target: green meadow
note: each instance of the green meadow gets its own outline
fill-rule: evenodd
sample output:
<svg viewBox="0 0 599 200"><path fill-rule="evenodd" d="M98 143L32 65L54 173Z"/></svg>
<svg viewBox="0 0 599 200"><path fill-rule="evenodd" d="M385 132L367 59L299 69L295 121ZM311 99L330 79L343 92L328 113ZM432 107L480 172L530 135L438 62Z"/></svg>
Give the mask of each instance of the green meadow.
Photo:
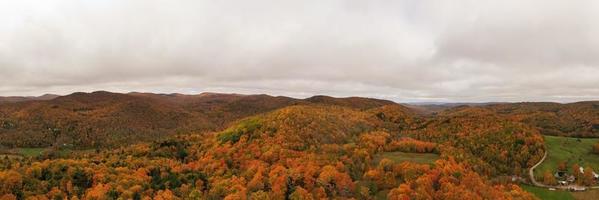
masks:
<svg viewBox="0 0 599 200"><path fill-rule="evenodd" d="M584 167L589 166L596 171L599 171L599 155L592 153L592 146L599 141L597 138L579 138L551 136L544 136L545 143L548 149L548 156L544 162L536 168L534 173L537 178L540 178L545 170L550 170L551 172L555 172L559 163L563 161L566 161L568 165L568 169L569 173L572 173L572 164L578 164Z"/></svg>

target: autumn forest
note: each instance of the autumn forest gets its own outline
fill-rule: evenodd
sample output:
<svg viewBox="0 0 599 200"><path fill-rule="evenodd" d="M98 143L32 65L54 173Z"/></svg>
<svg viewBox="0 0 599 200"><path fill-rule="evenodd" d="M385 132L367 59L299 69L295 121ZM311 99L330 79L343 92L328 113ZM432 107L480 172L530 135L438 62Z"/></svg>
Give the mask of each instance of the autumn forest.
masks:
<svg viewBox="0 0 599 200"><path fill-rule="evenodd" d="M3 100L0 104L0 140L2 155L0 159L0 199L295 199L538 199L520 186L532 184L528 170L541 161L548 150L544 136L599 138L599 102L585 102L567 104L545 103L516 103L470 106L466 105L435 109L424 106L398 104L390 101L358 97L342 98L319 96L303 99L262 95L246 95L207 93L198 95L94 92L73 94L46 99ZM584 180L581 175L581 181L590 186L596 184L594 179ZM543 182L543 177L532 177Z"/></svg>

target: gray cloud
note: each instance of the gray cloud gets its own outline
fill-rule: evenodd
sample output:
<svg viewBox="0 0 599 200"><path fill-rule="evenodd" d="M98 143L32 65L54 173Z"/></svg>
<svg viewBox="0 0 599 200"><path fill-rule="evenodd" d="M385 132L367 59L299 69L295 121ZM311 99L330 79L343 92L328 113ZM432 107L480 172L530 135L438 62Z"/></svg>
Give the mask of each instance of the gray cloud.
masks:
<svg viewBox="0 0 599 200"><path fill-rule="evenodd" d="M320 94L339 96L368 96L403 101L573 101L599 99L599 20L599 2L582 0L574 2L558 1L423 1L413 0L391 1L267 1L183 1L141 0L119 1L24 0L0 2L0 95L38 95L44 93L66 94L77 91L110 90L119 92L136 91L193 93L205 91L253 93L264 93L302 97Z"/></svg>

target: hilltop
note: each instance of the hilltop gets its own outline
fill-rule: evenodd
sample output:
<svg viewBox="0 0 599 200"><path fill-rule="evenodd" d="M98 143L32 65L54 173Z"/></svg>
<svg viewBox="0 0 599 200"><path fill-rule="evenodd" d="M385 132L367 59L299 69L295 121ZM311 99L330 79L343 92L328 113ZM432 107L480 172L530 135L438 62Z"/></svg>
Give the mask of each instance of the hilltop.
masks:
<svg viewBox="0 0 599 200"><path fill-rule="evenodd" d="M7 103L28 101L41 100L51 100L55 98L59 97L59 95L51 94L43 94L45 95L37 96L17 96L1 97L0 95L0 103Z"/></svg>
<svg viewBox="0 0 599 200"><path fill-rule="evenodd" d="M568 104L535 102L524 103L502 104L492 105L487 107L500 115L512 118L513 119L536 127L540 130L542 134L549 135L564 136L587 137L599 137L599 101L585 101L587 102L566 103Z"/></svg>

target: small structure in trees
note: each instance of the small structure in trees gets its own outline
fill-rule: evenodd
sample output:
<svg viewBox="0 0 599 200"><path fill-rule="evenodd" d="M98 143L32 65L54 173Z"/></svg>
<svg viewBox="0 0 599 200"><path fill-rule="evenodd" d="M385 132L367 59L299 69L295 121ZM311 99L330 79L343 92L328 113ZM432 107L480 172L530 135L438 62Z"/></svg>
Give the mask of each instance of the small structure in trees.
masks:
<svg viewBox="0 0 599 200"><path fill-rule="evenodd" d="M563 186L568 185L568 182L566 181L558 181L559 184Z"/></svg>
<svg viewBox="0 0 599 200"><path fill-rule="evenodd" d="M576 177L573 175L571 175L567 177L566 181L570 183L572 183L576 181Z"/></svg>
<svg viewBox="0 0 599 200"><path fill-rule="evenodd" d="M554 175L556 178L561 179L566 177L567 173L566 171L557 171Z"/></svg>

